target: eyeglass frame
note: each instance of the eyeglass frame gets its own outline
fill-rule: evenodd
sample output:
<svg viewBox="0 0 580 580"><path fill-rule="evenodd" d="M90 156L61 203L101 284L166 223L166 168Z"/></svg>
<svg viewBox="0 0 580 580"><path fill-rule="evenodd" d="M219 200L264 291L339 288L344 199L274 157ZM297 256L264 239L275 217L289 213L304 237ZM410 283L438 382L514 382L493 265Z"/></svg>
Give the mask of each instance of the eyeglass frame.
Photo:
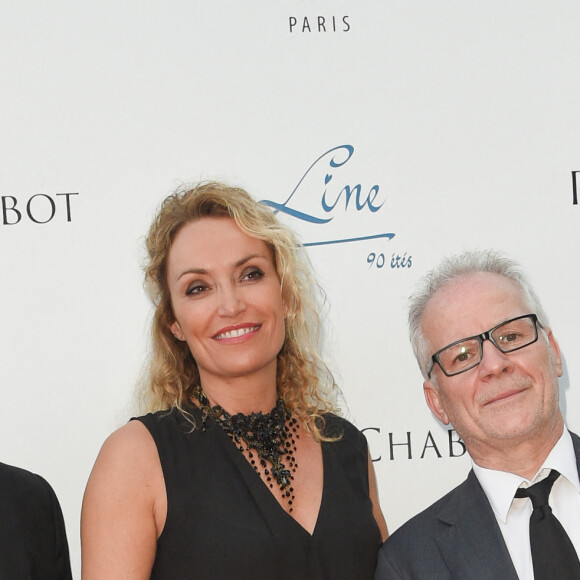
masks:
<svg viewBox="0 0 580 580"><path fill-rule="evenodd" d="M542 330L543 326L539 321L537 315L533 313L529 313L505 320L487 331L476 335L463 338L453 342L438 350L430 357L431 365L426 375L429 379L436 362L447 377L452 377L472 369L479 365L483 359L483 342L488 339L502 354L507 354L519 350L537 342L538 338L538 325ZM509 323L524 318L531 318L535 334L535 339L524 345L519 346L513 349L506 351L496 342L492 334L497 329ZM444 368L440 360L439 355L444 351L453 346L474 339L478 340L479 346L479 360L471 366L453 373L448 373Z"/></svg>

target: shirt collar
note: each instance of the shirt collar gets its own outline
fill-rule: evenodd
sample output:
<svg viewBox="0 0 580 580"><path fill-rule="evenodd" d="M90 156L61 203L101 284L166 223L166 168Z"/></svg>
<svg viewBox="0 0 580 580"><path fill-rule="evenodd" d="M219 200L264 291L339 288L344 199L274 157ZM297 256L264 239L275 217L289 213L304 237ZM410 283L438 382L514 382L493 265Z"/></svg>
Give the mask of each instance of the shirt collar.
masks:
<svg viewBox="0 0 580 580"><path fill-rule="evenodd" d="M486 495L496 516L500 521L505 522L517 488L524 483L528 486L542 475L545 469L555 469L571 483L579 494L580 492L580 483L572 439L568 430L564 428L562 435L552 449L541 467L532 479L528 480L520 476L507 472L485 468L478 465L472 460L472 466L476 476Z"/></svg>

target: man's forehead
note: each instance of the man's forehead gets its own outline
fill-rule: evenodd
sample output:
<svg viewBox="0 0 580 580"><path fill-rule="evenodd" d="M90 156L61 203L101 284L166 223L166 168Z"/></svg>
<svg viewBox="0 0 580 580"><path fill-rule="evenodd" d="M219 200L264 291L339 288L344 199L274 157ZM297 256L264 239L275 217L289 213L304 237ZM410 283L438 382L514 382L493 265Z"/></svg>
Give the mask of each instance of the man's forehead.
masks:
<svg viewBox="0 0 580 580"><path fill-rule="evenodd" d="M518 284L513 280L499 274L488 272L475 272L457 277L453 279L439 289L428 302L426 309L434 309L444 311L450 309L459 304L477 302L483 300L488 300L494 302L509 299L522 300L522 291Z"/></svg>
<svg viewBox="0 0 580 580"><path fill-rule="evenodd" d="M481 333L509 318L527 313L521 289L516 282L501 275L487 272L478 272L456 278L438 290L428 302L423 315L422 325L424 334L434 348L441 343L446 344L463 337Z"/></svg>

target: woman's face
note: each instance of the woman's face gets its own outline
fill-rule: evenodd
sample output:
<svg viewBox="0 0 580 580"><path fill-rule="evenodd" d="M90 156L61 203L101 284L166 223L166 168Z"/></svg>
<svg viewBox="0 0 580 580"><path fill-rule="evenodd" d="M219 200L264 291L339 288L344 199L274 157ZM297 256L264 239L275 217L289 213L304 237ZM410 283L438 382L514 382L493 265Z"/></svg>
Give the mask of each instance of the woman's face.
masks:
<svg viewBox="0 0 580 580"><path fill-rule="evenodd" d="M279 279L275 269L272 254L265 242L249 236L242 232L233 219L208 217L189 223L179 231L169 252L167 273L168 283L175 319L170 328L176 338L186 341L199 369L201 382L205 389L214 382L226 383L238 377L251 375L275 384L277 355L283 344L285 335L284 308Z"/></svg>

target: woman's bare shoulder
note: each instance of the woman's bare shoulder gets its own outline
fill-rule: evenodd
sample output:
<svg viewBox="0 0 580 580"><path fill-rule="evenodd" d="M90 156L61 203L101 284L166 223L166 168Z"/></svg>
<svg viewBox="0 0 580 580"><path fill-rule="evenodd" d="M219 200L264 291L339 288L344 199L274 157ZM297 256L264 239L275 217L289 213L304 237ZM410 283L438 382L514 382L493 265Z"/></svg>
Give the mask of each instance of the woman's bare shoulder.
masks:
<svg viewBox="0 0 580 580"><path fill-rule="evenodd" d="M106 439L97 458L87 485L83 502L81 529L83 556L83 578L148 578L155 555L156 540L164 526L166 510L166 502L163 475L154 441L146 427L140 421L131 421L114 432Z"/></svg>
<svg viewBox="0 0 580 580"><path fill-rule="evenodd" d="M145 425L139 421L133 420L114 431L104 442L95 463L94 471L104 470L108 475L112 475L116 472L130 472L137 476L151 469L160 468L159 459L154 440Z"/></svg>

